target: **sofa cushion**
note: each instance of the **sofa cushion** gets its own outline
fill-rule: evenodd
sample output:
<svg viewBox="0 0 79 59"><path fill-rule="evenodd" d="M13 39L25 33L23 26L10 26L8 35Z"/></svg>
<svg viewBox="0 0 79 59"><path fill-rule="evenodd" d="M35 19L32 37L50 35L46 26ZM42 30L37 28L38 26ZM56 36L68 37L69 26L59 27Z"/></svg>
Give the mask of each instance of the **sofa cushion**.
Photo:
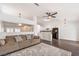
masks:
<svg viewBox="0 0 79 59"><path fill-rule="evenodd" d="M23 40L21 37L22 36L15 36L16 43L17 42L19 42Z"/></svg>
<svg viewBox="0 0 79 59"><path fill-rule="evenodd" d="M19 35L23 40L27 40L27 36L25 35Z"/></svg>
<svg viewBox="0 0 79 59"><path fill-rule="evenodd" d="M23 48L27 47L31 45L31 40L26 40L24 41L25 40L18 42L18 44L20 49Z"/></svg>
<svg viewBox="0 0 79 59"><path fill-rule="evenodd" d="M6 45L5 44L5 40L4 39L0 39L0 46Z"/></svg>

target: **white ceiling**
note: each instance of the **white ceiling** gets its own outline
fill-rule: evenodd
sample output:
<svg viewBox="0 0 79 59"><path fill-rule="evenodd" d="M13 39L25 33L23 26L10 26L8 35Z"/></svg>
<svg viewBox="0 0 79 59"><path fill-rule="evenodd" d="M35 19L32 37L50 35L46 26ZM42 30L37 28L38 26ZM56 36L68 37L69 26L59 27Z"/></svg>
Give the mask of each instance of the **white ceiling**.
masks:
<svg viewBox="0 0 79 59"><path fill-rule="evenodd" d="M66 3L39 3L40 6L38 8L35 4L34 6L34 3L9 3L5 4L0 4L0 8L2 8L0 10L5 13L10 15L17 16L18 16L19 13L22 13L22 17L25 18L32 19L33 16L37 16L38 18L38 23L42 25L52 23L54 19L48 22L43 21L43 18L40 18L46 14L44 13L48 11L51 12L57 11L58 13L58 15L55 15L58 17L54 20L61 20L65 18L69 20L73 19L71 20L77 20L79 15L79 4L77 3L68 3L70 4Z"/></svg>

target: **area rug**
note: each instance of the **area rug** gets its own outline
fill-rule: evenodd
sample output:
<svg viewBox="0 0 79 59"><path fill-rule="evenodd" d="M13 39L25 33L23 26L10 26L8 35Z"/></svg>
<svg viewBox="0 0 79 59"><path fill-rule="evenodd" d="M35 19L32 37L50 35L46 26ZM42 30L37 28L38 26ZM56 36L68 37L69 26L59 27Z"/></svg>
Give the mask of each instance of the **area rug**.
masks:
<svg viewBox="0 0 79 59"><path fill-rule="evenodd" d="M71 56L71 52L58 48L44 43L39 43L41 44L38 44L34 46L21 50L7 55L8 56Z"/></svg>

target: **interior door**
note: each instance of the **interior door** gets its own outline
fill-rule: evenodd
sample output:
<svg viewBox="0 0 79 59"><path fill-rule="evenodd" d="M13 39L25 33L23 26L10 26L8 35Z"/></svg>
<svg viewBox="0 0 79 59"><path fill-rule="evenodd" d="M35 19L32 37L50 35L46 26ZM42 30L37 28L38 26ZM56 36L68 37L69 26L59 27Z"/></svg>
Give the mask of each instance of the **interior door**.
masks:
<svg viewBox="0 0 79 59"><path fill-rule="evenodd" d="M58 28L53 28L52 31L52 38L54 39L58 39Z"/></svg>

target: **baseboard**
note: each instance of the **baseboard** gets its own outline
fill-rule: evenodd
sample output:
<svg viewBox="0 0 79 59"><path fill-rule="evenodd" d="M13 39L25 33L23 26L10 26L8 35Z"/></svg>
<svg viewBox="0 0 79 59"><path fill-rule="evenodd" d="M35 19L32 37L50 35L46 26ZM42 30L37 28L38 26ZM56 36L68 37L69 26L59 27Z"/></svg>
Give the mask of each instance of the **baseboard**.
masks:
<svg viewBox="0 0 79 59"><path fill-rule="evenodd" d="M75 42L79 42L79 41L74 40L62 39L58 39L61 40L68 41Z"/></svg>

